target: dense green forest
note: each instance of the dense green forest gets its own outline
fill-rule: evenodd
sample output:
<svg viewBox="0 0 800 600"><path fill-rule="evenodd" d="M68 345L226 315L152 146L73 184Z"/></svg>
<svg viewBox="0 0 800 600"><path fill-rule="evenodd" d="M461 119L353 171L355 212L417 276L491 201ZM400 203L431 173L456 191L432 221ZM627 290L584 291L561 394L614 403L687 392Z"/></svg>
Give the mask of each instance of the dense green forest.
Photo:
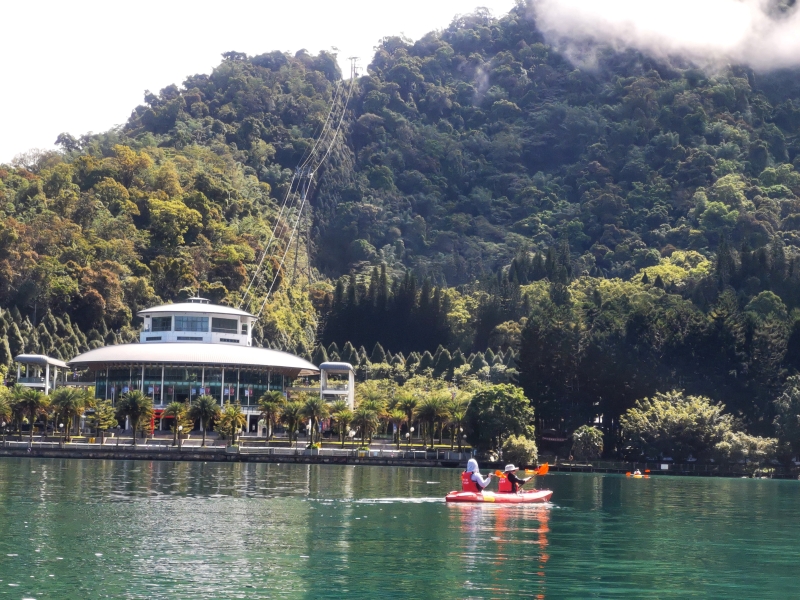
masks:
<svg viewBox="0 0 800 600"><path fill-rule="evenodd" d="M450 379L469 372L501 382L519 381L546 423L575 427L603 413L608 427L638 399L677 388L722 402L754 433L772 433L773 400L800 365L800 95L796 72L759 73L735 64L712 72L600 47L591 67L576 66L546 43L524 2L501 19L479 11L417 41L384 38L364 75L358 76L338 143L318 174L297 242L289 248L283 270L276 271L289 234L270 250L266 274L254 288L256 312L274 278L279 281L255 333L259 342L321 359L332 354L399 380L428 369ZM135 340L138 308L198 293L238 306L268 239L295 168L313 144L342 80L334 55L300 53L226 54L215 71L147 95L124 126L100 135L58 137L59 152L31 152L0 168L0 366L21 350L46 352L66 359L92 345Z"/></svg>

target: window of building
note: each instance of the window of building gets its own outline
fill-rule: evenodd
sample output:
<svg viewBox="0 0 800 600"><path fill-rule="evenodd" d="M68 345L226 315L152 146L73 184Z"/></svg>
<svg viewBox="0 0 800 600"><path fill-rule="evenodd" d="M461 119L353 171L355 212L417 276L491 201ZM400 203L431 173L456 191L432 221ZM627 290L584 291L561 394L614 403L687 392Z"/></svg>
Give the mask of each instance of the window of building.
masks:
<svg viewBox="0 0 800 600"><path fill-rule="evenodd" d="M180 316L175 316L175 331L206 332L208 332L208 317Z"/></svg>
<svg viewBox="0 0 800 600"><path fill-rule="evenodd" d="M169 316L165 317L152 317L152 332L166 332L171 331L171 325L172 317Z"/></svg>
<svg viewBox="0 0 800 600"><path fill-rule="evenodd" d="M248 325L244 323L241 326L241 334L246 336L248 333Z"/></svg>
<svg viewBox="0 0 800 600"><path fill-rule="evenodd" d="M231 333L235 334L237 332L238 320L236 319L232 319L218 318L214 317L212 320L212 332L225 333Z"/></svg>

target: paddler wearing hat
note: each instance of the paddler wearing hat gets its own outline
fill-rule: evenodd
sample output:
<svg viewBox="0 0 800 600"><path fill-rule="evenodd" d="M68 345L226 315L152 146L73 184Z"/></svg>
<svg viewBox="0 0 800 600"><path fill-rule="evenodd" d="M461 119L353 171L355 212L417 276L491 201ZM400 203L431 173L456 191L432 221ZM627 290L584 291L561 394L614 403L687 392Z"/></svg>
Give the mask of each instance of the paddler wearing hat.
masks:
<svg viewBox="0 0 800 600"><path fill-rule="evenodd" d="M519 492L520 487L529 481L532 477L524 478L525 479L519 478L516 474L518 468L513 464L507 464L504 469L504 473L511 485L511 492L515 493Z"/></svg>

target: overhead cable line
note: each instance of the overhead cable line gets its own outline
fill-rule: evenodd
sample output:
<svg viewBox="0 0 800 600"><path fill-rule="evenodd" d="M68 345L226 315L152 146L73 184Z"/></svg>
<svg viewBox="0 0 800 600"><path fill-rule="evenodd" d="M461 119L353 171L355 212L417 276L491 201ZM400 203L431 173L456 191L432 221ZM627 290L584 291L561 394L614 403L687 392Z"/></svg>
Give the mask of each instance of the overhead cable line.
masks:
<svg viewBox="0 0 800 600"><path fill-rule="evenodd" d="M301 168L296 171L300 180L299 186L303 185L303 179L307 180L303 189L300 207L290 236L278 267L273 275L273 280L257 314L258 318L262 313L278 279L278 275L281 271L287 254L298 228L309 190L313 181L313 177L327 158L331 151L338 137L354 87L356 77L352 76L347 96L343 104L341 113L336 128L325 152L321 159L311 168ZM305 164L310 163L310 158Z"/></svg>
<svg viewBox="0 0 800 600"><path fill-rule="evenodd" d="M240 303L239 308L243 308L251 289L258 279L260 282L263 263L275 238L283 213L295 182L299 171L295 170L283 201L269 240L264 250L254 273ZM316 152L318 146L330 125L332 115L335 107L340 98L340 94L344 86L340 82L337 86L329 111L323 124L322 130L310 151L306 150L309 156L304 155L301 159L301 168L311 160Z"/></svg>

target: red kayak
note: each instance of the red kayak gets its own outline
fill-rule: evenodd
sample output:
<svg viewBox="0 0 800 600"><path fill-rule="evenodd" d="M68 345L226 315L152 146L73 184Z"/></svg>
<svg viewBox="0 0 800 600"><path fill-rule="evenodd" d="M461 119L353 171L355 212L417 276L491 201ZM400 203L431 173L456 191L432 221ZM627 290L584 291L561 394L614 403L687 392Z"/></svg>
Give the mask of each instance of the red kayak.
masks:
<svg viewBox="0 0 800 600"><path fill-rule="evenodd" d="M446 502L498 503L507 503L511 504L528 503L541 503L549 501L553 493L551 490L532 490L518 493L502 493L486 492L480 493L474 492L454 491L449 493L445 498Z"/></svg>

